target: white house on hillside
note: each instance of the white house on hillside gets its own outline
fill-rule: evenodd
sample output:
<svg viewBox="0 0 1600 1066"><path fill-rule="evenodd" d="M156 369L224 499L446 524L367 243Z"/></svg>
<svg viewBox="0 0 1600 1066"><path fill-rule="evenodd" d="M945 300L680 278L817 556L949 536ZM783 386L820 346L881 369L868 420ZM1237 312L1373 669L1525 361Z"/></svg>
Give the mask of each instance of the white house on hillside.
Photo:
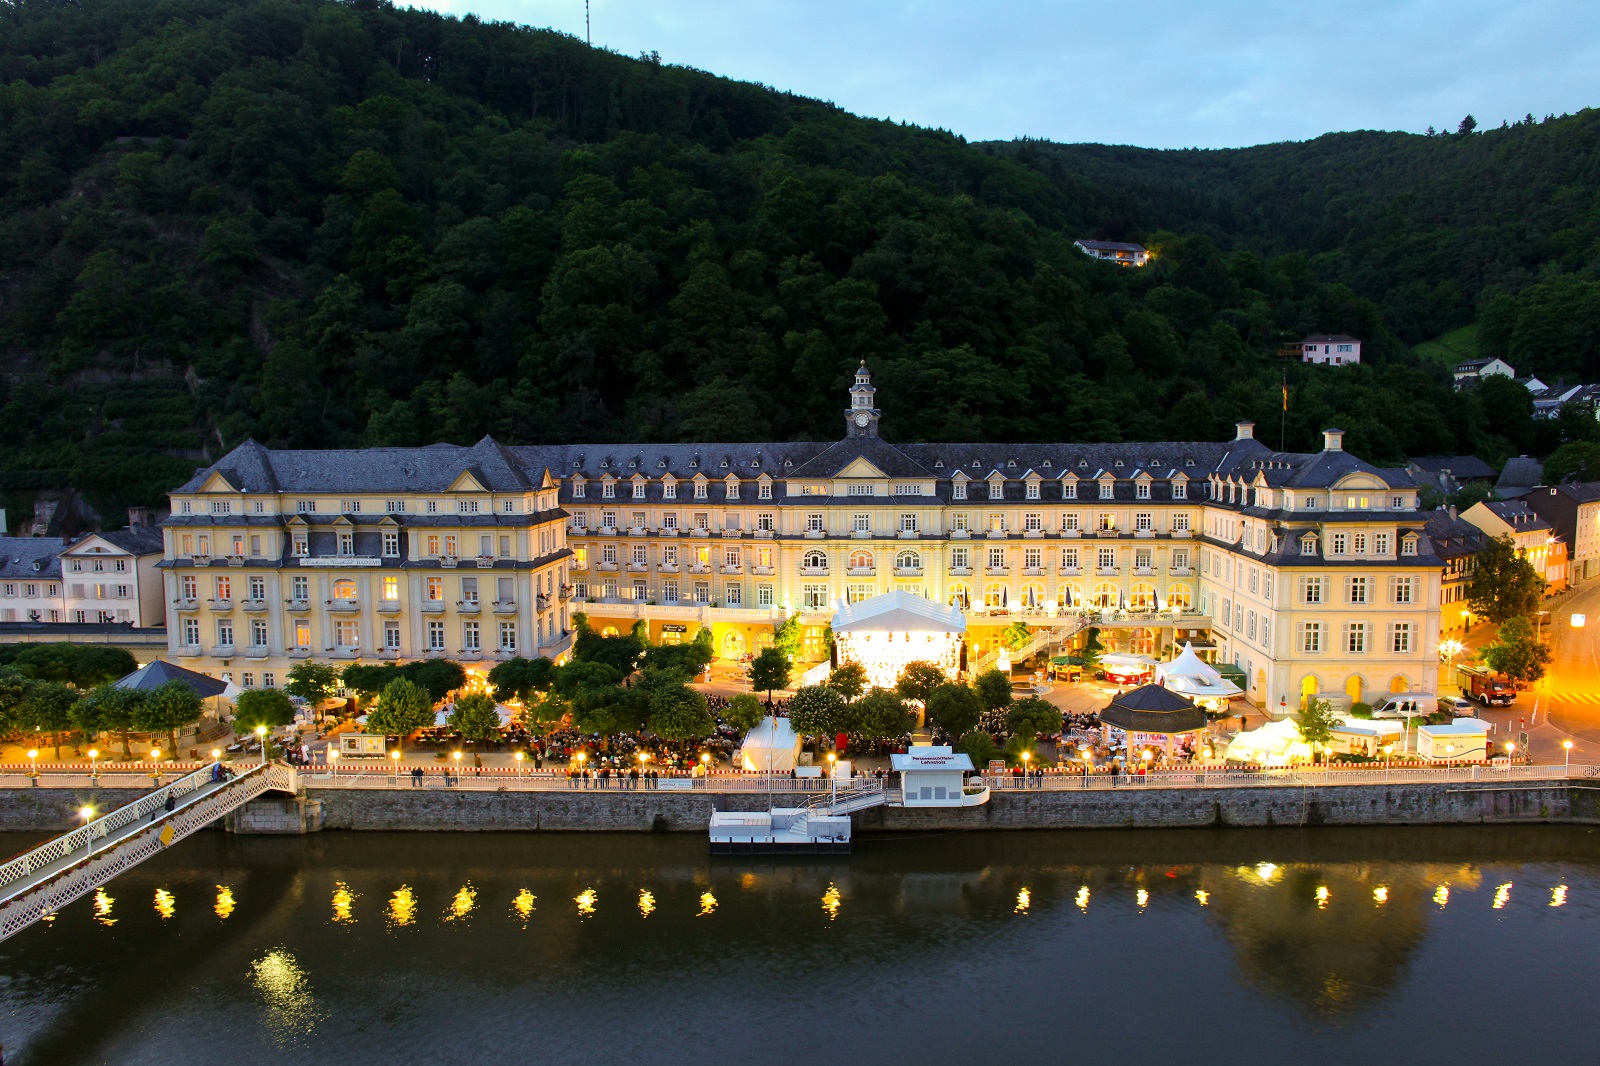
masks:
<svg viewBox="0 0 1600 1066"><path fill-rule="evenodd" d="M1497 375L1515 379L1517 374L1510 365L1497 358L1482 358L1463 361L1453 368L1454 383L1457 389L1474 385L1484 378Z"/></svg>
<svg viewBox="0 0 1600 1066"><path fill-rule="evenodd" d="M1335 366L1359 364L1361 360L1361 340L1347 335L1312 335L1304 338L1301 343L1302 362L1310 364L1331 365Z"/></svg>
<svg viewBox="0 0 1600 1066"><path fill-rule="evenodd" d="M1143 246L1135 243L1102 241L1081 239L1074 242L1074 246L1085 254L1097 259L1114 262L1118 265L1128 267L1141 267L1147 264L1150 257L1148 250Z"/></svg>

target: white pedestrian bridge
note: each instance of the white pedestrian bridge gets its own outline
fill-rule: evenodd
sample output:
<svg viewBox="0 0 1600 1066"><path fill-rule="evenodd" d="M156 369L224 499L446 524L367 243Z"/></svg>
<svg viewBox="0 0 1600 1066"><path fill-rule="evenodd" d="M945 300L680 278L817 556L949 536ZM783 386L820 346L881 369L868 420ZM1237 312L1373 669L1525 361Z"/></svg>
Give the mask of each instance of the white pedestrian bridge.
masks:
<svg viewBox="0 0 1600 1066"><path fill-rule="evenodd" d="M298 786L296 771L288 766L267 764L229 773L214 765L199 769L5 863L0 868L0 941L59 911L64 906L106 884L111 879L268 791L295 792Z"/></svg>

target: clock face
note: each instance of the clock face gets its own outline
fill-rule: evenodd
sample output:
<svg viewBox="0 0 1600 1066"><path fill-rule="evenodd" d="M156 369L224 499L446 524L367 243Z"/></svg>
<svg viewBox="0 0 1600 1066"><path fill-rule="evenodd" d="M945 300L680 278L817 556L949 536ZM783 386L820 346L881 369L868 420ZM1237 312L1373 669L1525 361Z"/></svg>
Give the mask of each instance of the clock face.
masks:
<svg viewBox="0 0 1600 1066"><path fill-rule="evenodd" d="M855 421L858 427L866 427L869 421L869 415L862 413L856 416Z"/></svg>

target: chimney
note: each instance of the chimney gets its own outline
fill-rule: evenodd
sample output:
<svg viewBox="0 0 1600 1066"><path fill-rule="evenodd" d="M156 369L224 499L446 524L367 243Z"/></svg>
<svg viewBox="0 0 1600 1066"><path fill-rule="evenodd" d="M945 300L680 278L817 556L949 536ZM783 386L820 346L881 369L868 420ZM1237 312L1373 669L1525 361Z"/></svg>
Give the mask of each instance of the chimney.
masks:
<svg viewBox="0 0 1600 1066"><path fill-rule="evenodd" d="M1448 508L1449 517L1453 520L1458 517L1458 510L1455 504L1451 504Z"/></svg>
<svg viewBox="0 0 1600 1066"><path fill-rule="evenodd" d="M1342 451L1342 441L1345 432L1341 429L1330 428L1324 430L1324 451Z"/></svg>
<svg viewBox="0 0 1600 1066"><path fill-rule="evenodd" d="M1241 421L1236 423L1236 440L1240 440L1253 439L1255 423L1251 421Z"/></svg>
<svg viewBox="0 0 1600 1066"><path fill-rule="evenodd" d="M130 506L127 511L128 524L130 528L149 528L153 523L153 509L145 506Z"/></svg>

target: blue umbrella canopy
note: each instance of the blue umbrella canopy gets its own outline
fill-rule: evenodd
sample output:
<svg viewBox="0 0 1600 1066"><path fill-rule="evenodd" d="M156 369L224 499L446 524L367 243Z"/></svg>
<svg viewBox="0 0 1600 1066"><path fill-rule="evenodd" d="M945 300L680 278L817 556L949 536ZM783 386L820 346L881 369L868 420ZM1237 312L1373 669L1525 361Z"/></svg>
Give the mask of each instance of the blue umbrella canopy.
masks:
<svg viewBox="0 0 1600 1066"><path fill-rule="evenodd" d="M202 698L225 695L230 687L228 682L163 661L156 660L114 683L116 687L144 691L153 690L171 681L179 681L187 685Z"/></svg>

